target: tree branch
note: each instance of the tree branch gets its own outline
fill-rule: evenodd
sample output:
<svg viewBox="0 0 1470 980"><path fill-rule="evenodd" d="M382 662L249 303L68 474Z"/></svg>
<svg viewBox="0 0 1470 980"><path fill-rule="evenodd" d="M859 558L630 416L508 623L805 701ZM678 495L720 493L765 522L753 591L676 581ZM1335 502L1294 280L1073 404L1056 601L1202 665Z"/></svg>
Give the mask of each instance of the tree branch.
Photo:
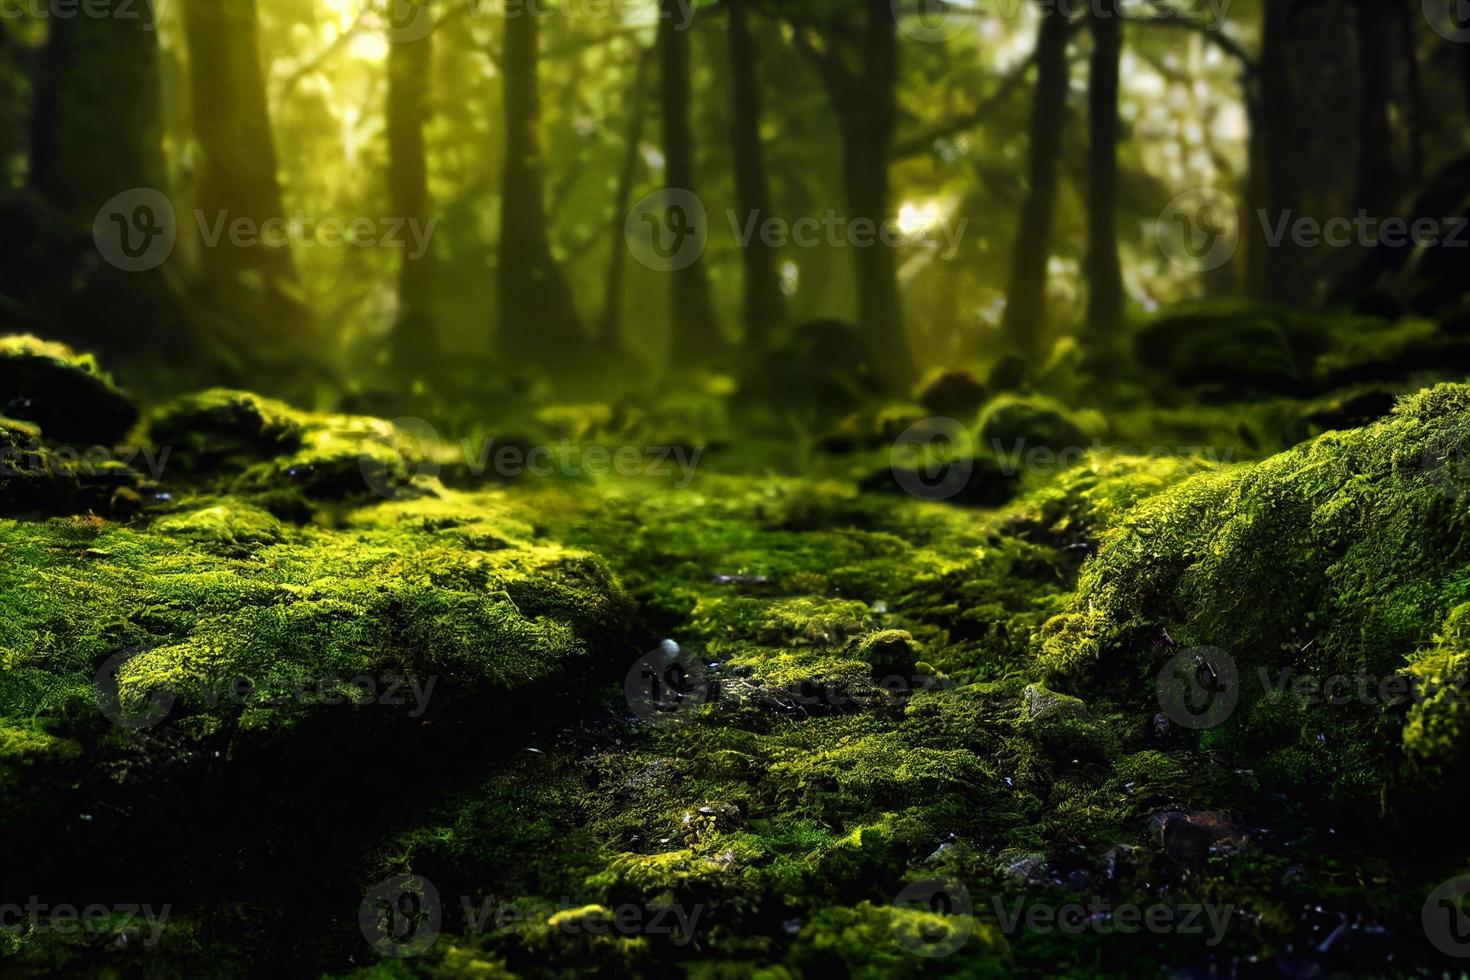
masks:
<svg viewBox="0 0 1470 980"><path fill-rule="evenodd" d="M1257 62L1243 46L1229 37L1220 29L1191 20L1173 16L1159 16L1139 18L1132 22L1143 26L1173 28L1198 34L1208 43L1212 44L1241 63L1248 75L1256 73L1259 67Z"/></svg>
<svg viewBox="0 0 1470 980"><path fill-rule="evenodd" d="M1011 96L1037 62L1038 52L1034 50L1027 58L1013 67L1002 79L998 88L978 106L969 112L938 126L922 135L906 140L895 147L894 159L908 158L926 152L936 141L952 137L977 126L999 105ZM1070 28L1074 33L1082 26L1083 20L1072 21Z"/></svg>

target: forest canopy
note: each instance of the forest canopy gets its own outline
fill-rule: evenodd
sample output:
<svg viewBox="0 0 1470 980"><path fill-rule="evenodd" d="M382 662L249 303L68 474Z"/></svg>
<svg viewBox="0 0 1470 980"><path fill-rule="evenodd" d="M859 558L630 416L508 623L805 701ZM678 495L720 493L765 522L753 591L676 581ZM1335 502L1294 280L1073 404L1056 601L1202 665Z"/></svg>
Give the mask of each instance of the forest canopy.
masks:
<svg viewBox="0 0 1470 980"><path fill-rule="evenodd" d="M697 371L741 343L752 365L794 325L823 318L856 322L885 389L900 395L932 367L988 367L1010 352L1038 359L1062 336L1116 333L1119 323L1188 299L1238 297L1313 304L1364 300L1363 248L1268 247L1281 223L1400 211L1464 152L1465 56L1413 3L1083 0L869 3L655 0L283 0L279 1L5 0L5 164L14 215L48 231L12 269L4 292L22 326L54 324L81 347L125 353L136 339L186 337L225 373L264 360L335 372L435 352L495 358L577 379L578 361L617 352L637 374ZM73 253L65 230L99 224L113 237L145 207L170 229L152 300L96 305L80 326L50 287L83 276L97 297L140 287ZM650 228L673 241L694 230L698 259L677 270L647 247ZM1191 255L1215 237L1218 255Z"/></svg>

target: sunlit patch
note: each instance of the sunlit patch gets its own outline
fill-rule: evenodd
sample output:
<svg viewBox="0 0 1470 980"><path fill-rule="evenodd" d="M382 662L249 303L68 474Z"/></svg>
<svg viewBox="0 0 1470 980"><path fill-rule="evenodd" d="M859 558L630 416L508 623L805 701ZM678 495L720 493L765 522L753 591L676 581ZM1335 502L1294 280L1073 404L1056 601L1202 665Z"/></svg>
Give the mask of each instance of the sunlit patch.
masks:
<svg viewBox="0 0 1470 980"><path fill-rule="evenodd" d="M799 288L800 280L800 269L794 261L788 260L782 262L779 270L780 286L782 293L787 296L794 296Z"/></svg>
<svg viewBox="0 0 1470 980"><path fill-rule="evenodd" d="M367 62L381 62L387 59L389 52L389 41L381 35L370 32L359 32L353 39L350 49L353 57Z"/></svg>
<svg viewBox="0 0 1470 980"><path fill-rule="evenodd" d="M940 206L934 202L926 202L922 204L914 202L905 202L899 209L897 220L899 230L906 238L920 238L929 231L937 227L943 219Z"/></svg>
<svg viewBox="0 0 1470 980"><path fill-rule="evenodd" d="M371 0L319 0L326 18L330 18L334 22L338 31L346 31L358 20L371 5Z"/></svg>

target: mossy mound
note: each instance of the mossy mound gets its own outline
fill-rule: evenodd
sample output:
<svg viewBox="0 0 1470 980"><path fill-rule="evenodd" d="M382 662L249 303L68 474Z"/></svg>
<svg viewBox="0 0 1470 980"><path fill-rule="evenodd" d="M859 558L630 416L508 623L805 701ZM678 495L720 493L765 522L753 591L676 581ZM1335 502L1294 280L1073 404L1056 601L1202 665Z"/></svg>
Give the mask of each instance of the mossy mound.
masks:
<svg viewBox="0 0 1470 980"><path fill-rule="evenodd" d="M438 476L437 443L432 435L406 431L387 421L365 416L304 412L248 392L216 389L180 399L159 410L150 421L150 436L157 445L167 450L181 477L199 489L251 498L282 517L300 522L306 520L324 502L351 503L433 494L434 486L422 484Z"/></svg>
<svg viewBox="0 0 1470 980"><path fill-rule="evenodd" d="M98 366L90 355L79 355L65 345L26 335L0 336L0 415L37 424L49 441L111 447L123 439L135 426L140 416L135 405Z"/></svg>
<svg viewBox="0 0 1470 980"><path fill-rule="evenodd" d="M962 369L934 370L917 386L914 398L917 403L932 413L956 417L972 417L985 402L988 390L983 382L976 378L970 371Z"/></svg>
<svg viewBox="0 0 1470 980"><path fill-rule="evenodd" d="M1424 652L1438 633L1455 647L1454 611L1470 598L1470 516L1464 460L1470 451L1470 387L1442 385L1402 401L1391 418L1366 428L1328 434L1262 463L1204 472L1139 503L1103 536L1098 556L1086 566L1072 610L1046 624L1040 667L1077 685L1119 692L1145 692L1168 657L1185 648L1221 648L1238 676L1239 709L1204 738L1241 761L1252 757L1268 782L1319 789L1338 801L1376 802L1388 783L1398 783L1399 754L1406 751L1427 766L1448 766L1464 750L1440 731L1453 717L1439 715L1435 699L1418 702L1412 725L1402 722L1408 698L1383 695L1380 685L1453 659L1453 654ZM1302 689L1279 690L1288 680Z"/></svg>
<svg viewBox="0 0 1470 980"><path fill-rule="evenodd" d="M1075 412L1045 397L1004 394L994 399L985 406L979 417L979 439L982 447L997 454L1020 453L1028 449L1043 448L1057 454L1069 449L1078 454L1105 433L1106 423L1096 412Z"/></svg>
<svg viewBox="0 0 1470 980"><path fill-rule="evenodd" d="M75 474L69 466L54 457L50 450L41 443L39 429L33 425L0 417L0 513L11 514L32 512L51 513L66 513L75 508L80 489Z"/></svg>
<svg viewBox="0 0 1470 980"><path fill-rule="evenodd" d="M97 671L113 658L119 714L132 717L162 695L172 704L168 725L209 728L232 714L251 727L268 728L328 703L357 700L350 684L355 677L393 672L426 680L432 675L459 691L501 695L573 670L576 661L616 640L626 613L616 585L594 559L575 551L520 543L483 551L415 516L395 515L349 533L285 528L264 511L227 499L162 517L147 531L83 519L0 524L0 546L4 551L4 674L0 703L7 715L60 720L87 715L97 700ZM243 677L261 690L219 703L223 686ZM277 705L277 696L305 685L306 693Z"/></svg>
<svg viewBox="0 0 1470 980"><path fill-rule="evenodd" d="M1137 362L1176 389L1190 389L1201 401L1218 403L1239 402L1265 394L1309 396L1364 382L1403 382L1419 375L1446 376L1446 372L1470 370L1470 343L1429 320L1406 319L1396 321L1369 316L1337 317L1311 314L1283 308L1234 303L1204 303L1168 311L1142 327L1133 338Z"/></svg>

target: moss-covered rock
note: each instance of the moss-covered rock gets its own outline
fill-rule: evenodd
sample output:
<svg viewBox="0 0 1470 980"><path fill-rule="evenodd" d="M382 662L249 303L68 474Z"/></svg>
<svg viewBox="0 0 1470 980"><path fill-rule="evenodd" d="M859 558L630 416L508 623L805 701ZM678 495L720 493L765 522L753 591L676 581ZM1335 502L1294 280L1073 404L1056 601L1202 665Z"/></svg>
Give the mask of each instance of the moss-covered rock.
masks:
<svg viewBox="0 0 1470 980"><path fill-rule="evenodd" d="M304 442L299 413L282 403L248 392L225 389L213 389L197 394L183 397L159 410L150 421L150 433L155 443L170 447L175 462L191 470L214 469L239 470L252 461L287 455L300 449Z"/></svg>
<svg viewBox="0 0 1470 980"><path fill-rule="evenodd" d="M984 405L988 388L970 372L962 369L932 371L919 385L914 399L931 413L960 418L971 417Z"/></svg>
<svg viewBox="0 0 1470 980"><path fill-rule="evenodd" d="M39 428L26 423L0 417L0 513L15 514L32 512L45 513L67 513L76 508L80 493L80 486L73 468L57 458L41 442Z"/></svg>
<svg viewBox="0 0 1470 980"><path fill-rule="evenodd" d="M1046 625L1040 665L1053 674L1112 691L1149 691L1163 663L1176 648L1222 648L1234 673L1239 708L1205 738L1240 759L1252 756L1267 776L1286 785L1309 784L1338 799L1374 800L1394 777L1399 742L1427 763L1438 751L1417 737L1437 728L1435 698L1419 704L1413 725L1404 730L1395 703L1379 687L1417 666L1431 671L1445 659L1425 660L1419 653L1468 597L1470 571L1461 558L1470 527L1464 505L1467 486L1459 462L1470 447L1470 389L1445 384L1403 401L1390 419L1366 428L1329 434L1262 463L1202 473L1137 504L1103 539L1100 552L1084 569L1078 596L1069 612ZM1361 677L1367 693L1355 695Z"/></svg>
<svg viewBox="0 0 1470 980"><path fill-rule="evenodd" d="M968 914L954 915L865 902L853 907L827 908L802 928L792 952L792 964L805 975L842 975L869 980L888 977L954 976L971 977L992 977L1008 975L1010 964L1009 949L1001 930Z"/></svg>
<svg viewBox="0 0 1470 980"><path fill-rule="evenodd" d="M112 446L122 440L138 422L139 414L133 402L119 389L90 355L80 355L62 343L44 341L29 335L0 336L0 415L37 424L49 440L84 445Z"/></svg>
<svg viewBox="0 0 1470 980"><path fill-rule="evenodd" d="M1104 434L1106 423L1096 412L1071 410L1045 397L1004 394L995 398L984 407L979 416L979 440L982 447L1001 457L1040 448L1057 455L1072 449L1077 456L1092 445L1092 441Z"/></svg>
<svg viewBox="0 0 1470 980"><path fill-rule="evenodd" d="M304 522L324 503L360 502L433 493L418 483L438 476L438 444L432 433L406 432L388 421L364 416L304 412L248 392L216 389L177 400L159 411L151 420L150 433L155 444L166 449L184 476L206 489L249 497L283 518Z"/></svg>

